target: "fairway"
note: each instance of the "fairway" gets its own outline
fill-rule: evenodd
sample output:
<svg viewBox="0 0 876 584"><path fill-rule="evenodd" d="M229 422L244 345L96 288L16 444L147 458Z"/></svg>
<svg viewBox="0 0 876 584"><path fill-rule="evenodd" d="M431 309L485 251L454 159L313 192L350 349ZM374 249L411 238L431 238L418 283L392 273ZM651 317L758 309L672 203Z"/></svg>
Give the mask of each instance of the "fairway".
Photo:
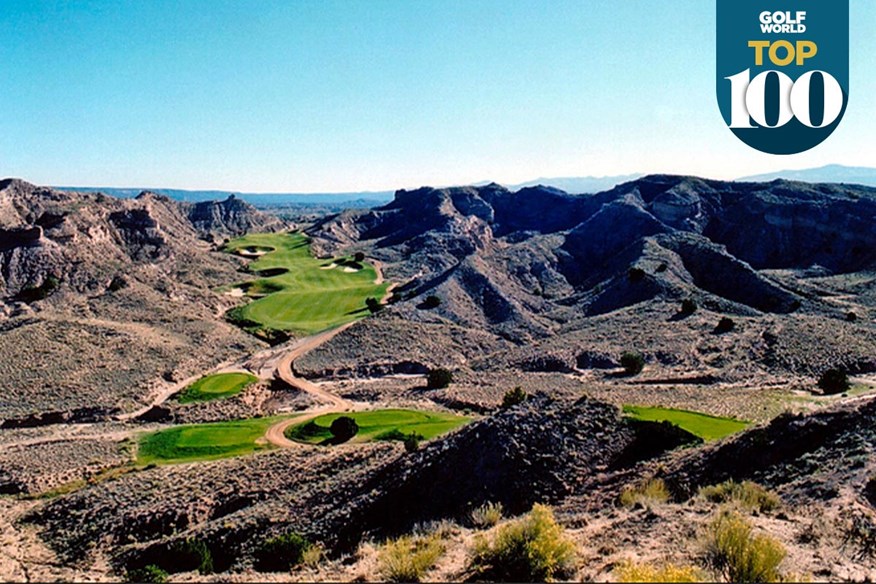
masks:
<svg viewBox="0 0 876 584"><path fill-rule="evenodd" d="M227 252L249 257L254 253L264 253L249 265L249 270L260 278L233 286L242 289L253 302L232 311L230 317L249 330L259 328L303 334L311 334L341 325L369 314L366 304L368 298L379 300L385 295L388 285L374 283L378 276L375 268L366 262L358 263L348 256L321 261L311 256L308 237L299 233L270 233L266 234L251 234L231 241L223 248Z"/></svg>
<svg viewBox="0 0 876 584"><path fill-rule="evenodd" d="M209 460L249 454L254 452L273 448L270 444L257 443L270 426L284 417L270 417L211 423L182 425L144 435L140 438L137 459L137 464L169 464Z"/></svg>
<svg viewBox="0 0 876 584"><path fill-rule="evenodd" d="M179 396L179 403L201 402L230 397L238 393L251 384L257 381L257 377L248 373L235 372L233 373L222 373L205 376L186 388Z"/></svg>
<svg viewBox="0 0 876 584"><path fill-rule="evenodd" d="M669 422L707 441L716 440L743 430L748 427L751 423L730 418L725 418L689 411L667 408L641 406L625 405L622 411L630 418L644 421Z"/></svg>
<svg viewBox="0 0 876 584"><path fill-rule="evenodd" d="M430 439L470 422L471 418L446 413L396 409L361 412L327 414L316 418L306 423L290 427L286 432L288 439L314 444L321 444L331 439L330 425L337 417L346 416L353 418L359 426L359 432L351 442L365 442L373 440L383 440L400 439L402 435L417 434L423 439Z"/></svg>

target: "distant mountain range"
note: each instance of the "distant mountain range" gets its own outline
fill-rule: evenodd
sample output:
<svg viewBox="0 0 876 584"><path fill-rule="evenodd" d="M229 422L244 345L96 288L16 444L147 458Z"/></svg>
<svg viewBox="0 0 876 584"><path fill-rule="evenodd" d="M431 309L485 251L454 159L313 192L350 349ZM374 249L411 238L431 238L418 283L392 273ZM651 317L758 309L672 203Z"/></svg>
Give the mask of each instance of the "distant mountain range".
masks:
<svg viewBox="0 0 876 584"><path fill-rule="evenodd" d="M767 182L778 179L782 179L813 183L835 183L856 184L868 186L876 186L876 168L862 167L852 167L834 164L817 168L794 170L785 170L772 173L744 177L736 180L744 182Z"/></svg>
<svg viewBox="0 0 876 584"><path fill-rule="evenodd" d="M375 191L332 193L246 193L217 190L191 190L156 188L71 187L58 185L59 190L86 192L101 192L119 198L134 198L143 191L155 192L179 201L196 202L227 199L231 194L259 208L294 206L319 206L331 208L369 208L383 205L393 201L394 191ZM846 166L834 164L817 168L781 171L738 178L736 182L767 182L778 179L815 183L833 183L856 184L876 187L876 168ZM550 187L572 194L591 194L609 190L618 185L640 179L642 174L635 173L626 175L540 178L517 184L502 184L511 191L538 186ZM491 181L484 181L474 186L485 186Z"/></svg>
<svg viewBox="0 0 876 584"><path fill-rule="evenodd" d="M594 177L595 176L577 177L540 178L515 185L503 185L510 190L515 191L526 187L545 186L556 188L571 194L597 193L608 190L620 184L632 181L642 177L642 174L629 174L625 175Z"/></svg>
<svg viewBox="0 0 876 584"><path fill-rule="evenodd" d="M86 192L100 192L118 198L136 198L141 192L147 191L166 196L178 201L193 202L224 200L232 195L259 208L282 206L316 205L323 206L358 208L366 208L386 203L392 200L393 191L377 192L319 193L243 193L232 191L210 190L191 190L156 188L133 188L60 186L52 188L65 191Z"/></svg>

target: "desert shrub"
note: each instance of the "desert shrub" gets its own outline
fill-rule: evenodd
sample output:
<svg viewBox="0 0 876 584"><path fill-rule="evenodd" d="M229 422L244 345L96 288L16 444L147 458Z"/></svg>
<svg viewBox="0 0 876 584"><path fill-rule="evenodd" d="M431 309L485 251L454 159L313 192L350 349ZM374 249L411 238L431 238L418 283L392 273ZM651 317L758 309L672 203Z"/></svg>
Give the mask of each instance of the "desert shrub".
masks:
<svg viewBox="0 0 876 584"><path fill-rule="evenodd" d="M29 286L22 289L16 299L29 303L47 298L59 287L60 281L55 275L48 275L45 279L39 286Z"/></svg>
<svg viewBox="0 0 876 584"><path fill-rule="evenodd" d="M309 568L313 569L317 569L322 560L324 555L324 549L321 545L315 544L310 544L303 550L301 564Z"/></svg>
<svg viewBox="0 0 876 584"><path fill-rule="evenodd" d="M667 502L670 498L670 494L665 482L661 479L651 478L637 485L626 487L621 493L619 501L623 507L631 508L640 505L647 507Z"/></svg>
<svg viewBox="0 0 876 584"><path fill-rule="evenodd" d="M125 581L135 583L162 584L168 582L168 573L155 564L149 564L144 567L128 570L125 575Z"/></svg>
<svg viewBox="0 0 876 584"><path fill-rule="evenodd" d="M718 334L722 334L730 332L735 329L735 322L731 318L727 317L722 317L719 321L714 330L714 332Z"/></svg>
<svg viewBox="0 0 876 584"><path fill-rule="evenodd" d="M636 375L642 371L644 366L644 358L640 353L628 352L624 352L620 359L621 366L623 367L627 375Z"/></svg>
<svg viewBox="0 0 876 584"><path fill-rule="evenodd" d="M407 453L412 453L419 450L420 444L421 436L415 433L410 433L404 440L404 446Z"/></svg>
<svg viewBox="0 0 876 584"><path fill-rule="evenodd" d="M861 560L872 557L876 554L876 523L870 514L861 512L853 512L842 529L843 535L842 547L850 546L854 546L857 550L854 555L856 559Z"/></svg>
<svg viewBox="0 0 876 584"><path fill-rule="evenodd" d="M171 573L183 572L195 570L202 574L210 574L214 570L212 553L203 541L195 538L188 538L172 545L160 563L161 568Z"/></svg>
<svg viewBox="0 0 876 584"><path fill-rule="evenodd" d="M365 254L362 252L356 252L354 255L354 261L358 263L364 262L365 258Z"/></svg>
<svg viewBox="0 0 876 584"><path fill-rule="evenodd" d="M646 274L644 270L640 268L636 267L631 267L628 271L628 278L630 282L635 283L642 281L645 278Z"/></svg>
<svg viewBox="0 0 876 584"><path fill-rule="evenodd" d="M470 516L471 523L476 527L482 528L491 527L497 525L503 516L503 505L499 503L486 502L478 507L471 511Z"/></svg>
<svg viewBox="0 0 876 584"><path fill-rule="evenodd" d="M436 308L441 305L441 299L434 295L428 295L422 303L422 308L428 309L432 309Z"/></svg>
<svg viewBox="0 0 876 584"><path fill-rule="evenodd" d="M624 561L615 568L614 573L618 582L667 583L681 583L704 582L708 580L698 568L692 566L680 566L668 563L657 566L650 564L642 564L629 561Z"/></svg>
<svg viewBox="0 0 876 584"><path fill-rule="evenodd" d="M767 513L777 509L781 504L781 500L778 495L751 481L745 481L738 483L732 480L719 484L700 488L699 495L709 501L717 503L735 503L742 507Z"/></svg>
<svg viewBox="0 0 876 584"><path fill-rule="evenodd" d="M832 395L846 392L850 387L850 385L846 371L840 368L832 368L823 372L819 378L818 385L826 395Z"/></svg>
<svg viewBox="0 0 876 584"><path fill-rule="evenodd" d="M116 292L128 286L128 282L124 276L116 275L112 279L107 289L111 292Z"/></svg>
<svg viewBox="0 0 876 584"><path fill-rule="evenodd" d="M449 370L442 368L438 368L430 371L427 376L427 387L430 389L435 389L446 388L453 380L452 374Z"/></svg>
<svg viewBox="0 0 876 584"><path fill-rule="evenodd" d="M684 299L681 303L681 313L685 315L689 315L693 314L697 311L698 307L697 302L693 299Z"/></svg>
<svg viewBox="0 0 876 584"><path fill-rule="evenodd" d="M723 511L708 526L706 534L706 558L710 566L722 575L727 581L744 583L757 582L775 582L781 580L779 566L786 555L786 550L778 541L767 535L755 535L749 522L737 513Z"/></svg>
<svg viewBox="0 0 876 584"><path fill-rule="evenodd" d="M359 429L358 425L354 419L348 416L341 416L332 421L330 427L330 431L336 443L346 442L356 435L358 433Z"/></svg>
<svg viewBox="0 0 876 584"><path fill-rule="evenodd" d="M419 582L428 570L432 568L445 552L446 546L438 533L429 535L405 536L385 542L380 548L378 554L379 570L382 576L389 581L400 582Z"/></svg>
<svg viewBox="0 0 876 584"><path fill-rule="evenodd" d="M545 581L555 578L567 578L573 574L576 553L574 543L569 539L564 530L556 521L550 508L537 503L526 516L500 527L492 540L483 535L476 538L470 559L470 567L477 573L478 577L496 581L516 581L520 582Z"/></svg>
<svg viewBox="0 0 876 584"><path fill-rule="evenodd" d="M302 564L306 553L312 546L305 538L297 533L291 532L265 540L257 550L255 560L255 569L262 572L283 572L288 571L293 567Z"/></svg>
<svg viewBox="0 0 876 584"><path fill-rule="evenodd" d="M510 408L523 402L527 399L528 395L520 386L517 386L503 394L502 408Z"/></svg>
<svg viewBox="0 0 876 584"><path fill-rule="evenodd" d="M376 313L383 309L383 305L379 302L378 298L370 297L366 299L366 305L368 309L372 313Z"/></svg>

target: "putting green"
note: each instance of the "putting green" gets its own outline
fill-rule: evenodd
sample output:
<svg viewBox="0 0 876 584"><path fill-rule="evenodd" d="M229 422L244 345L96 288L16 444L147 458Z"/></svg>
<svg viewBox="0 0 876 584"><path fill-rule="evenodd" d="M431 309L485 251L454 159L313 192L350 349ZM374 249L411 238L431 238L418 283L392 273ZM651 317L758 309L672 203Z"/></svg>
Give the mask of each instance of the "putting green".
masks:
<svg viewBox="0 0 876 584"><path fill-rule="evenodd" d="M180 395L179 403L201 402L224 398L235 395L259 379L255 376L247 373L235 372L233 373L222 373L205 376L186 388Z"/></svg>
<svg viewBox="0 0 876 584"><path fill-rule="evenodd" d="M716 440L743 430L749 426L749 422L728 418L719 417L696 412L668 408L625 405L622 411L630 418L644 421L669 422L707 441Z"/></svg>
<svg viewBox="0 0 876 584"><path fill-rule="evenodd" d="M332 437L330 430L331 423L340 416L347 416L353 418L359 427L359 432L350 442L365 442L375 440L386 440L399 439L410 434L417 434L423 439L430 439L470 422L471 418L445 413L395 409L361 412L325 414L308 422L290 427L286 431L286 435L289 439L313 444L320 444L329 441Z"/></svg>
<svg viewBox="0 0 876 584"><path fill-rule="evenodd" d="M374 267L364 262L360 263L349 257L319 260L311 256L308 237L299 233L251 234L231 241L224 247L225 251L246 256L249 249L267 252L249 265L249 270L261 278L252 281L234 285L255 301L231 311L229 317L254 333L259 328L304 334L311 334L347 323L369 314L366 303L367 298L381 299L385 294L388 284L374 284L377 274Z"/></svg>
<svg viewBox="0 0 876 584"><path fill-rule="evenodd" d="M279 416L258 418L212 423L182 425L144 435L140 437L137 459L137 464L170 464L223 458L244 455L274 447L270 444L257 442L271 425L285 417Z"/></svg>

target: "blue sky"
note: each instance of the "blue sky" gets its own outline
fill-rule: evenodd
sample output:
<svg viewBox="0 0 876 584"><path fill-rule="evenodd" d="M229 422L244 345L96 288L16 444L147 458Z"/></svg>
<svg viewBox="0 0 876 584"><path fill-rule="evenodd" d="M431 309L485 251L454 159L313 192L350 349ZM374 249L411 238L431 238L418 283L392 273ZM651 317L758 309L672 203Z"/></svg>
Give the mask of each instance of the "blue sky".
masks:
<svg viewBox="0 0 876 584"><path fill-rule="evenodd" d="M482 1L380 0L207 0L81 1L0 0L0 176L18 176L40 184L162 187L295 192L376 190L494 180L508 184L543 177L669 172L723 178L832 163L876 166L872 138L876 133L876 34L876 8L870 0L852 0L851 96L848 114L834 135L813 151L786 158L757 153L738 141L723 123L714 98L714 2L710 0L621 0Z"/></svg>

